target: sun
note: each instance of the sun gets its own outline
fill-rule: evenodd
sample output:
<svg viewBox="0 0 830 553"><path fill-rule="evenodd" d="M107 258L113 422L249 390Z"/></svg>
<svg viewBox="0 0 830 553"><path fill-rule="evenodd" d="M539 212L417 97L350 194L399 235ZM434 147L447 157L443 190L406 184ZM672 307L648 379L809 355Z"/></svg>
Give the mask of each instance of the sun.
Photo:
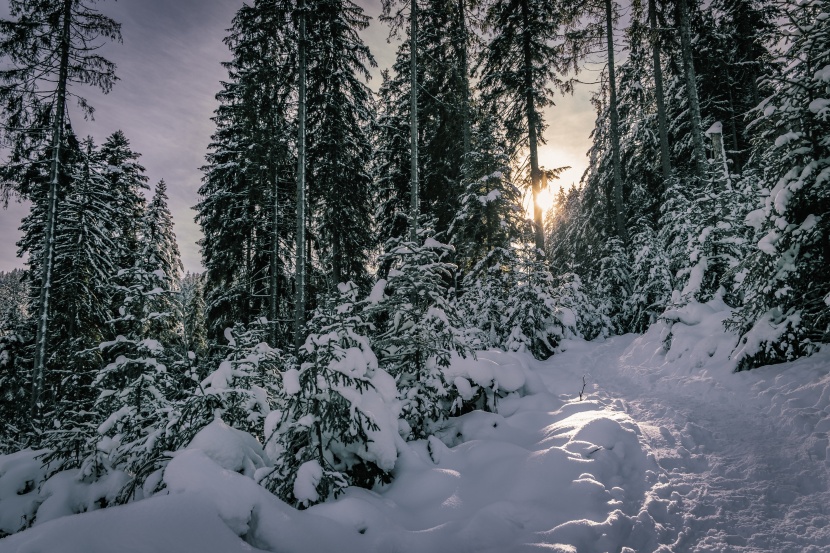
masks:
<svg viewBox="0 0 830 553"><path fill-rule="evenodd" d="M537 201L542 211L543 215L554 208L555 200L555 194L553 187L549 186L540 190ZM528 217L532 220L534 216L533 205L532 192L528 189L524 195L523 204Z"/></svg>

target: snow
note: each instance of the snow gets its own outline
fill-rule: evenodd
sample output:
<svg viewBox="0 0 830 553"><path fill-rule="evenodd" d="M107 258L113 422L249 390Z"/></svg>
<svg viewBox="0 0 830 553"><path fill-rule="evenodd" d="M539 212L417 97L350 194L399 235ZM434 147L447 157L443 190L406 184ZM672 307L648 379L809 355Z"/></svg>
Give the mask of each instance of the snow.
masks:
<svg viewBox="0 0 830 553"><path fill-rule="evenodd" d="M489 350L453 360L445 375L463 397L472 397L478 387L499 392L495 412L473 411L448 420L435 436L406 444L398 437L382 447L395 449L393 483L370 490L349 487L339 498L299 511L285 504L257 483L271 469L257 440L217 419L198 433L186 449L175 454L163 474L164 492L128 505L79 514L64 504L60 518L39 515L34 527L0 540L0 553L41 551L100 552L198 551L204 553L243 551L446 553L460 551L488 553L544 551L575 552L695 552L826 551L830 538L828 470L830 466L830 348L795 362L735 374L731 353L739 337L722 329L731 311L721 300L674 307L643 336L628 335L596 342L568 339L548 361L538 361L525 354ZM44 477L32 451L0 457L0 523L14 532L13 518L30 512L48 494L54 505L81 497L90 486L70 473L60 473L34 491ZM314 501L324 468L312 460L301 467L293 492L301 500ZM376 417L394 397L395 383L384 371L374 370L375 404L361 403L360 408ZM106 482L84 501L113 487ZM395 426L395 415L382 423ZM582 401L583 376L588 384Z"/></svg>
<svg viewBox="0 0 830 553"><path fill-rule="evenodd" d="M384 279L379 279L375 284L372 289L367 299L370 304L376 304L383 300L386 286L388 282Z"/></svg>
<svg viewBox="0 0 830 553"><path fill-rule="evenodd" d="M312 460L304 463L299 467L293 489L294 495L300 503L305 504L316 502L319 500L319 495L316 489L323 476L323 469L317 460Z"/></svg>
<svg viewBox="0 0 830 553"><path fill-rule="evenodd" d="M218 417L197 433L185 450L199 450L221 467L228 470L252 477L258 469L268 466L268 462L261 445L254 437L249 434L230 427Z"/></svg>
<svg viewBox="0 0 830 553"><path fill-rule="evenodd" d="M717 121L704 133L705 135L718 134L722 134L723 132L723 126L722 122L718 121Z"/></svg>

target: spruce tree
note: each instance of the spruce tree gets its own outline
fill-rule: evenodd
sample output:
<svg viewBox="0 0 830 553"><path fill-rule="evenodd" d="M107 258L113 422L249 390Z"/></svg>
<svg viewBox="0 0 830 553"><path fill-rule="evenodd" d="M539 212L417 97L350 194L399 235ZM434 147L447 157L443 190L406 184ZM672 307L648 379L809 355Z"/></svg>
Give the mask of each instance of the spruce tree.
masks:
<svg viewBox="0 0 830 553"><path fill-rule="evenodd" d="M278 0L261 0L239 8L225 42L232 52L232 60L224 64L229 75L217 97L219 104L213 119L216 129L209 147L196 218L206 236L200 244L205 268L205 298L209 337L220 342L225 328L237 322L248 323L263 315L273 321L271 340L285 340L286 336L274 336L278 319L285 318L293 303L290 286L295 220L294 198L296 161L294 152L295 120L292 107L296 73L296 31L290 23L292 4Z"/></svg>
<svg viewBox="0 0 830 553"><path fill-rule="evenodd" d="M331 287L341 282L352 281L365 288L368 284L368 258L375 241L372 232L372 176L370 169L373 151L369 135L373 106L371 92L363 81L369 78L368 68L376 66L374 59L358 33L368 26L368 19L359 6L347 0L316 0L309 14L309 51L308 98L308 170L310 211L316 232L316 245Z"/></svg>
<svg viewBox="0 0 830 553"><path fill-rule="evenodd" d="M88 0L49 0L42 2L9 1L11 19L0 21L0 54L7 63L0 73L0 109L7 123L3 130L11 145L12 154L3 168L2 187L25 195L31 189L24 177L38 157L48 148L50 152L48 191L44 199L43 247L41 251L36 343L32 384L31 408L34 415L39 411L47 358L51 354L48 335L54 268L54 242L58 217L57 209L65 128L67 124L66 106L70 85L87 84L108 92L115 80L115 65L96 53L103 40L121 40L120 25L90 6ZM93 111L83 98L79 97L82 110L88 114Z"/></svg>
<svg viewBox="0 0 830 553"><path fill-rule="evenodd" d="M569 90L571 85L564 77L573 59L557 41L562 39L565 28L573 22L574 14L565 9L562 3L545 0L494 0L487 8L487 27L492 36L484 51L481 66L481 87L485 101L497 107L506 130L512 154L516 155L526 147L529 151L526 168L533 199L533 213L535 244L538 250L544 251L544 226L542 209L538 202L543 176L539 161L538 150L543 141L542 134L545 128L541 110L553 104L554 89Z"/></svg>
<svg viewBox="0 0 830 553"><path fill-rule="evenodd" d="M830 229L826 215L830 209L830 188L827 177L830 167L830 145L827 140L830 118L830 56L830 10L826 1L785 3L786 23L770 37L777 42L776 49L789 62L766 78L762 84L773 90L756 110L757 148L767 169L760 188L761 206L746 218L754 229L755 249L743 262L739 272L745 304L736 312L731 324L741 332L742 338L733 356L741 369L782 361L814 352L819 343L827 340L830 321L830 289L826 268L830 261Z"/></svg>

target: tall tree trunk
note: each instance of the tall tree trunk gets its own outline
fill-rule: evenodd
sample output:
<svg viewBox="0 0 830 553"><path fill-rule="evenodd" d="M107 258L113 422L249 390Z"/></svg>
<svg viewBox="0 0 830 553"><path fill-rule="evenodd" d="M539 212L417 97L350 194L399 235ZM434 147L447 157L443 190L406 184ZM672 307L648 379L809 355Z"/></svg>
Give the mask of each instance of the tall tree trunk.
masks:
<svg viewBox="0 0 830 553"><path fill-rule="evenodd" d="M411 161L411 171L410 180L411 188L410 209L412 221L411 220L410 239L414 242L417 238L417 228L420 211L420 195L418 177L418 110L417 71L417 23L418 11L417 0L411 0L410 23L410 135Z"/></svg>
<svg viewBox="0 0 830 553"><path fill-rule="evenodd" d="M298 0L299 14L299 82L298 130L297 193L297 226L296 249L296 285L295 308L295 348L298 354L303 342L303 328L305 323L306 285L306 234L305 207L306 123L306 40L306 13L305 0Z"/></svg>
<svg viewBox="0 0 830 553"><path fill-rule="evenodd" d="M649 0L649 19L652 36L653 69L658 116L658 128L660 143L662 173L664 190L667 188L671 175L671 165L668 136L668 128L661 61L661 40L657 22L657 18L655 0Z"/></svg>
<svg viewBox="0 0 830 553"><path fill-rule="evenodd" d="M269 319L270 325L269 332L270 344L273 348L277 346L277 320L279 315L278 310L279 280L278 276L279 252L279 202L278 198L279 186L278 171L275 166L274 173L272 228L272 246L270 254L269 281Z"/></svg>
<svg viewBox="0 0 830 553"><path fill-rule="evenodd" d="M459 51L460 75L462 90L462 106L463 132L463 151L465 158L471 152L471 129L470 96L468 54L467 46L468 42L468 33L466 23L465 0L458 0L458 11L460 35L458 47Z"/></svg>
<svg viewBox="0 0 830 553"><path fill-rule="evenodd" d="M57 213L57 190L59 182L61 150L63 135L71 37L72 0L64 0L63 5L59 70L55 111L52 132L52 158L51 162L42 258L41 286L38 304L38 316L32 385L31 410L33 416L38 415L44 379L46 359L48 351L48 322L49 318L54 257L54 243Z"/></svg>
<svg viewBox="0 0 830 553"><path fill-rule="evenodd" d="M703 137L701 127L701 114L696 83L696 74L692 55L691 32L689 14L688 0L679 0L678 5L681 40L681 51L686 80L686 86L689 105L690 119L693 144L693 152L695 168L699 176L705 172L705 159Z"/></svg>
<svg viewBox="0 0 830 553"><path fill-rule="evenodd" d="M529 18L529 9L527 0L521 0L521 6L523 21L523 55L526 116L528 125L528 132L530 155L531 186L534 218L534 230L535 246L539 252L544 252L544 231L542 209L539 203L539 196L541 192L541 174L538 157L538 115L535 107L533 91L534 87L532 69L532 53L529 29L530 25Z"/></svg>
<svg viewBox="0 0 830 553"><path fill-rule="evenodd" d="M615 73L613 24L613 9L612 0L605 0L607 45L609 77L610 127L610 133L612 152L613 178L616 232L617 236L623 243L627 243L627 235L625 223L625 207L623 203L623 196L621 172L619 126L619 117L617 107L616 80Z"/></svg>

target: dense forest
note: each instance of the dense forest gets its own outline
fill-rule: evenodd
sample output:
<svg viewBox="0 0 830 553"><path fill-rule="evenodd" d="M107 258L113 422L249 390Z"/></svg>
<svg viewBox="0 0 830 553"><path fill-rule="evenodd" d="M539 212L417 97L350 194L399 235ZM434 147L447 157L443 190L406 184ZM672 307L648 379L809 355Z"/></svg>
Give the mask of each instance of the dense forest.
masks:
<svg viewBox="0 0 830 553"><path fill-rule="evenodd" d="M31 201L18 248L28 267L0 276L0 453L37 449L46 468L45 480L79 468L98 507L140 499L160 491L170 457L216 419L259 440L271 461L256 471L257 482L291 505L305 507L337 495L347 486L371 487L391 480L398 441L430 438L450 417L478 409L491 412L508 392L448 370L454 361L488 349L529 352L539 359L556 355L562 340L645 332L655 322L681 316L680 306L719 304L731 309L723 327L740 335L731 357L740 371L811 355L830 337L830 4L827 0L634 0L630 3L560 0L384 0L383 17L398 51L376 94L365 83L376 62L360 35L371 22L352 0L250 0L229 23L227 78L216 86L218 105L195 216L202 230L203 274L183 274L164 180L151 187L125 128L98 144L74 133L71 119L94 110L81 98L85 87L117 87L116 67L97 52L102 43L121 40L121 27L96 0L9 0L10 19L0 21L0 101L3 143L0 189L6 198ZM602 62L589 167L578 186L560 190L554 208L545 213L537 199L562 170L540 166L539 152L557 94L571 93L586 64ZM13 527L0 527L0 536L23 529L37 518L36 505ZM529 215L522 202L526 191L533 201Z"/></svg>

